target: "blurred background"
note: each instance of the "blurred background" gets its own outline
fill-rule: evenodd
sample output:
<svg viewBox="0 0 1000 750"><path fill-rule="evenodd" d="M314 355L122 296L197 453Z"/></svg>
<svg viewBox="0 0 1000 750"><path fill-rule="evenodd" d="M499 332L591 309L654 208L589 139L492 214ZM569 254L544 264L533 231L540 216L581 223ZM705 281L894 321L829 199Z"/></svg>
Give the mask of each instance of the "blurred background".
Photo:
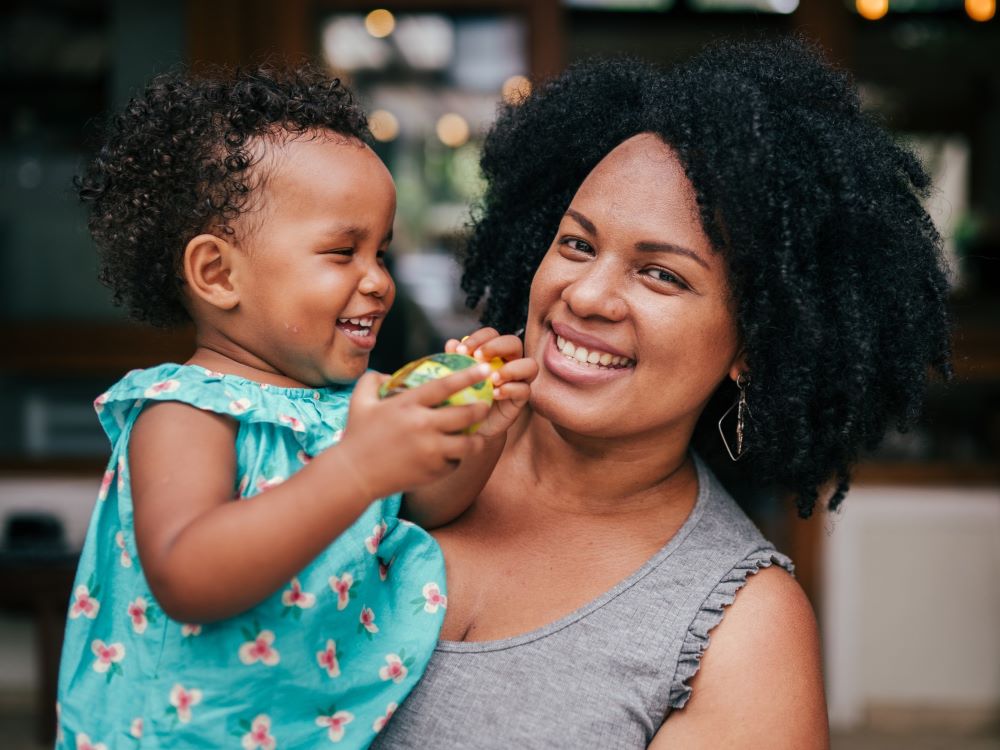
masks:
<svg viewBox="0 0 1000 750"><path fill-rule="evenodd" d="M801 32L815 39L859 81L864 103L921 154L937 186L927 206L945 237L954 280L956 383L935 387L919 428L892 436L860 466L845 512L801 522L780 506L755 508L756 521L798 563L799 577L820 616L834 748L1000 748L1000 179L1000 32L995 0L402 0L383 6L349 0L144 0L8 0L0 11L0 646L0 737L5 748L43 748L52 738L55 673L72 574L108 451L90 401L129 369L188 357L193 339L191 330L155 330L128 324L95 278L95 258L70 181L96 143L99 124L157 72L174 67L310 59L321 62L354 87L369 112L378 150L394 174L400 197L391 262L402 292L372 364L387 371L474 327L476 317L464 308L454 257L481 185L477 162L482 140L501 99L517 100L539 80L590 54L630 53L664 63L682 60L718 36Z"/></svg>

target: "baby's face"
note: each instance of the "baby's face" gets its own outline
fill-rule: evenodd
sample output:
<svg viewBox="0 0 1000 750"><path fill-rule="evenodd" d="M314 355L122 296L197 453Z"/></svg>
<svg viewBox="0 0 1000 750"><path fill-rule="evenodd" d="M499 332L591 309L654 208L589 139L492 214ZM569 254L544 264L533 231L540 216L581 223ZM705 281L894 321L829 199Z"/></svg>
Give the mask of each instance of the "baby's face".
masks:
<svg viewBox="0 0 1000 750"><path fill-rule="evenodd" d="M305 136L274 147L265 159L266 178L259 188L258 210L243 217L251 226L241 246L243 257L238 277L241 345L284 375L311 386L354 381L364 372L378 332L393 301L395 288L383 260L390 242L396 203L395 189L390 174L378 157L364 144L335 135L322 134L316 137Z"/></svg>

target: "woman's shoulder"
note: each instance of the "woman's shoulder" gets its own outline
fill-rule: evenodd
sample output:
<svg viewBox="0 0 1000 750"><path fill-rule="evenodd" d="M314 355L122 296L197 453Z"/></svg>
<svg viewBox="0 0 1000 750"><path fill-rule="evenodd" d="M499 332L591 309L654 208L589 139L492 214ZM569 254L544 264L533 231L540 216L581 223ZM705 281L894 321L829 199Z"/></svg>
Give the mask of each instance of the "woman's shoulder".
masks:
<svg viewBox="0 0 1000 750"><path fill-rule="evenodd" d="M700 667L690 680L689 700L682 710L672 711L650 747L714 748L728 745L809 748L827 748L828 735L822 677L818 628L813 610L800 585L785 571L776 566L760 570L741 587L719 624L712 629L710 643L700 657Z"/></svg>

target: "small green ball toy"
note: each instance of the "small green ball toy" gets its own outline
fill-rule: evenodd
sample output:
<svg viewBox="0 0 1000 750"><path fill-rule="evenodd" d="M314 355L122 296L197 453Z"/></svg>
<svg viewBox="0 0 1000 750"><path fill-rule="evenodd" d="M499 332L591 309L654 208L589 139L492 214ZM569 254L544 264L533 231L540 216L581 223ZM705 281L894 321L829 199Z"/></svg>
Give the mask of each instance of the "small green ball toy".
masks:
<svg viewBox="0 0 1000 750"><path fill-rule="evenodd" d="M379 396L384 398L415 387L427 382L444 377L479 363L473 357L455 353L436 353L408 363L394 373L379 389ZM449 396L441 405L460 405L481 402L491 405L493 401L493 384L490 377ZM505 363L499 358L493 358L489 363L495 372Z"/></svg>

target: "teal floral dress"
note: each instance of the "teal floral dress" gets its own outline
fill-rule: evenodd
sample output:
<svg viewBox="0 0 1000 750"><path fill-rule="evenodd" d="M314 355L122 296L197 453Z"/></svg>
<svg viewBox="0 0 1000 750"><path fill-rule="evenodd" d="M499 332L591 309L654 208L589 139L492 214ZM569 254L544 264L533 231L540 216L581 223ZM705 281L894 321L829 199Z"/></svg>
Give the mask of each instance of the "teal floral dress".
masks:
<svg viewBox="0 0 1000 750"><path fill-rule="evenodd" d="M428 533L398 517L400 496L379 499L316 559L268 599L237 617L209 624L177 622L166 616L149 589L135 545L128 451L130 432L144 405L152 401L177 401L230 417L238 423L233 498L245 503L291 476L319 452L336 443L345 425L351 388L295 389L273 387L192 366L169 364L130 373L94 403L113 448L84 545L69 609L59 682L57 749L108 750L115 748L234 748L270 750L276 748L367 747L420 677L433 651L446 608L443 556Z"/></svg>

